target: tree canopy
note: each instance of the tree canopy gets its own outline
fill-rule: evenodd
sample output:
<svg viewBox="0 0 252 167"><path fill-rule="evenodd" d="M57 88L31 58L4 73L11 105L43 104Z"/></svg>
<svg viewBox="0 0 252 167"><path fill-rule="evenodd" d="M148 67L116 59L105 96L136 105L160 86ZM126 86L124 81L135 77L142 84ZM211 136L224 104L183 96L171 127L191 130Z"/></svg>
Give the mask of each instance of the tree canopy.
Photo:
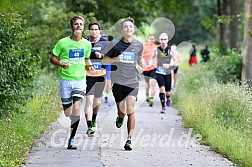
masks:
<svg viewBox="0 0 252 167"><path fill-rule="evenodd" d="M48 62L53 46L57 40L65 36L70 34L70 29L69 20L74 15L82 15L85 19L86 28L89 22L95 20L100 22L103 30L109 30L119 19L130 16L134 18L138 29L147 37L150 27L154 20L161 18L166 18L170 20L175 27L175 35L170 42L173 44L178 44L183 41L189 41L193 43L214 45L219 46L222 56L228 53L224 50L232 49L241 50L241 45L243 37L243 9L244 2L238 2L223 0L215 0L217 1L207 0L203 1L199 0L189 0L185 1L169 0L170 1L162 0L157 1L153 0L125 0L119 3L112 0L99 0L95 1L87 0L22 0L2 0L0 4L1 20L0 24L6 24L1 27L1 49L4 49L1 54L5 52L16 54L18 62L27 61L28 65L27 73L24 77L31 81L32 77L28 74L33 71L33 61L35 61L38 68L47 71L52 71L53 66ZM22 87L15 89L20 91L31 84L24 85L25 81L20 80L21 84L18 84ZM249 64L248 57L244 64ZM17 80L14 75L13 83ZM25 54L27 60L23 60ZM15 65L19 67L20 63ZM16 28L15 24L19 24ZM251 32L250 30L245 30Z"/></svg>

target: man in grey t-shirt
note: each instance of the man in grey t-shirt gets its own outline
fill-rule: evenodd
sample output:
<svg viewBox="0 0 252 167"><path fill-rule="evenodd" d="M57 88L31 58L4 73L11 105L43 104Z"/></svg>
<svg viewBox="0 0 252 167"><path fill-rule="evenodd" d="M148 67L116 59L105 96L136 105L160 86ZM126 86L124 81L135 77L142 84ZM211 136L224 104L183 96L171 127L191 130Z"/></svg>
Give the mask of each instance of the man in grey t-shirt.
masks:
<svg viewBox="0 0 252 167"><path fill-rule="evenodd" d="M121 24L121 28L123 35L123 37L112 41L109 47L110 48L107 54L105 60L111 61L111 81L113 85L112 90L117 106L118 112L118 116L116 119L116 127L119 128L123 125L124 118L127 113L128 119L127 127L128 129L128 138L124 147L126 151L127 150L132 150L131 144L131 140L133 136L133 132L135 127L135 117L134 108L139 88L140 77L136 66L137 62L139 66L143 67L142 60L142 56L143 46L141 42L133 38L133 35L135 31L134 26L134 19L129 17L122 20Z"/></svg>

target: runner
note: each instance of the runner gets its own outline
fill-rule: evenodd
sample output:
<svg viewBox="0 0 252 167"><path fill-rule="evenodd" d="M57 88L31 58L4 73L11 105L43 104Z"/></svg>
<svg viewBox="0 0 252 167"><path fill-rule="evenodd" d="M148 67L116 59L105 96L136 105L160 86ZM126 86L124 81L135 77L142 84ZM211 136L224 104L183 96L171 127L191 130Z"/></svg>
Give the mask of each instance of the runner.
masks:
<svg viewBox="0 0 252 167"><path fill-rule="evenodd" d="M159 96L162 107L160 113L166 113L165 100L165 95L166 97L166 106L170 107L172 105L171 94L171 88L172 80L171 71L171 67L177 64L177 53L175 49L174 50L169 47L168 44L168 36L166 33L162 33L159 37L160 45L155 51L155 55L157 55L158 62L157 64L158 66L156 72L156 76L157 80L160 90ZM175 60L171 62L171 59Z"/></svg>
<svg viewBox="0 0 252 167"><path fill-rule="evenodd" d="M104 91L104 102L107 103L108 103L108 98L109 92L111 88L111 66L112 65L108 64L106 66L105 64L106 70L106 81Z"/></svg>
<svg viewBox="0 0 252 167"><path fill-rule="evenodd" d="M179 66L179 63L181 63L182 59L181 55L177 52L176 47L176 45L172 45L171 48L172 50L176 50L174 51L178 53L176 54L177 56L177 64L174 65L174 70L172 70L172 90L175 90L176 83L177 79L177 75ZM173 59L170 61L175 61Z"/></svg>
<svg viewBox="0 0 252 167"><path fill-rule="evenodd" d="M143 49L143 58L145 66L143 73L146 84L146 88L145 86L146 92L146 100L149 104L149 106L153 106L155 93L156 79L157 58L158 57L154 56L154 50L159 46L155 44L155 38L153 34L152 34L148 36L148 39L146 44L144 44Z"/></svg>
<svg viewBox="0 0 252 167"><path fill-rule="evenodd" d="M134 19L129 17L122 20L121 25L121 29L123 37L116 39L111 42L110 49L106 55L109 58L106 58L112 66L111 65L112 73L111 71L112 92L115 99L117 105L118 115L116 119L116 127L119 128L123 125L125 115L127 114L128 118L127 123L128 134L128 138L124 146L125 150L132 150L132 146L131 141L133 137L133 134L135 126L135 115L134 108L139 87L140 76L136 67L137 62L139 66L143 67L142 60L142 56L143 46L140 41L133 38L135 30L134 25Z"/></svg>
<svg viewBox="0 0 252 167"><path fill-rule="evenodd" d="M92 51L90 57L92 63L96 70L95 72L88 72L87 74L87 78L86 101L85 108L84 110L88 129L86 133L89 137L93 137L94 132L97 130L97 124L96 120L97 114L101 105L101 98L104 88L105 84L105 80L106 70L104 65L102 65L102 60L106 46L108 43L107 39L101 36L100 34L101 28L99 23L95 21L89 24L90 41L92 45Z"/></svg>
<svg viewBox="0 0 252 167"><path fill-rule="evenodd" d="M80 116L80 112L81 104L85 94L86 84L86 68L92 71L94 70L92 66L89 58L91 51L91 46L90 42L83 38L82 39L82 35L84 28L84 24L85 20L80 16L74 16L70 21L71 28L72 32L70 36L60 39L55 46L52 52L53 53L49 61L56 66L60 66L60 77L59 88L60 94L65 116L71 118L71 129L70 136L67 149L77 149L74 143L74 138L79 124Z"/></svg>

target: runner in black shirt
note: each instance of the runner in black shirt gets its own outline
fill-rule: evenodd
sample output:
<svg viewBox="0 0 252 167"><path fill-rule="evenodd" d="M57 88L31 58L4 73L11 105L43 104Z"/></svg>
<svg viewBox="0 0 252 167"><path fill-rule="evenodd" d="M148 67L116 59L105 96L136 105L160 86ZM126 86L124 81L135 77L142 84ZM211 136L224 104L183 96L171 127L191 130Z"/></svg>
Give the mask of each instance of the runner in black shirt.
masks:
<svg viewBox="0 0 252 167"><path fill-rule="evenodd" d="M132 150L131 141L133 136L133 132L135 127L135 117L134 108L139 87L140 76L136 67L136 63L142 67L143 67L142 62L142 53L143 47L142 43L132 37L135 31L134 26L134 20L130 17L122 20L121 25L121 29L124 37L117 39L113 40L110 45L110 49L106 55L109 59L112 64L111 69L112 70L111 75L111 81L113 85L112 90L117 106L118 112L118 116L116 119L116 127L119 128L123 125L124 117L127 113L128 119L127 125L128 133L128 138L124 147L126 151L127 150Z"/></svg>
<svg viewBox="0 0 252 167"><path fill-rule="evenodd" d="M84 110L88 129L86 134L90 137L93 137L94 132L97 130L97 126L96 117L100 107L101 103L101 97L104 89L105 83L105 81L106 69L104 65L102 65L102 59L106 48L108 43L107 39L101 36L100 33L101 28L99 23L95 21L90 23L89 26L90 39L88 40L90 41L92 45L92 49L90 57L92 64L95 68L95 72L87 72L86 83L87 84L86 91L86 101L85 108Z"/></svg>

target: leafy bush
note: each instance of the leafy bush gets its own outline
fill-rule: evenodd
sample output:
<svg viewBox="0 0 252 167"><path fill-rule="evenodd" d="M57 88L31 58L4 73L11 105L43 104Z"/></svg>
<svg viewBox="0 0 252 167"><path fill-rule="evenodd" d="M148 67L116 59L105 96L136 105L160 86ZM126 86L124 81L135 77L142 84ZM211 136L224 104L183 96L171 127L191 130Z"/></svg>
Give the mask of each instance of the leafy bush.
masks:
<svg viewBox="0 0 252 167"><path fill-rule="evenodd" d="M208 67L203 64L198 64L194 66L193 65L192 69L186 72L185 73L186 77L184 76L180 78L179 77L180 87L181 87L187 91L188 91L191 93L199 92L198 91L198 89L205 86L210 84L215 81L216 81L216 78L214 72L208 69ZM178 89L180 89L179 87Z"/></svg>
<svg viewBox="0 0 252 167"><path fill-rule="evenodd" d="M55 77L51 76L42 76L37 78L35 86L36 91L35 92L33 98L28 101L26 105L20 108L25 112L21 113L13 113L9 115L5 115L0 118L0 156L0 166L10 167L15 166L19 166L26 162L25 161L29 153L30 148L34 145L35 139L41 135L45 131L47 126L52 122L56 120L60 113L61 109L61 103L57 87L57 83L53 78Z"/></svg>
<svg viewBox="0 0 252 167"><path fill-rule="evenodd" d="M24 44L25 36L28 34L25 30L25 22L19 14L13 12L11 13L0 14L0 54L1 58L0 63L0 99L1 103L0 114L1 116L3 113L14 112L18 111L19 105L25 104L28 97L32 94L27 90L33 85L33 81L38 69L36 65L37 65L40 59L36 56L31 54L30 49Z"/></svg>
<svg viewBox="0 0 252 167"><path fill-rule="evenodd" d="M234 50L231 51L227 54L229 55L221 56L217 50L215 50L214 52L213 50L211 61L209 68L209 69L214 71L215 73L215 75L218 80L219 81L223 83L232 82L236 82L241 80L242 62L242 58L241 54Z"/></svg>

